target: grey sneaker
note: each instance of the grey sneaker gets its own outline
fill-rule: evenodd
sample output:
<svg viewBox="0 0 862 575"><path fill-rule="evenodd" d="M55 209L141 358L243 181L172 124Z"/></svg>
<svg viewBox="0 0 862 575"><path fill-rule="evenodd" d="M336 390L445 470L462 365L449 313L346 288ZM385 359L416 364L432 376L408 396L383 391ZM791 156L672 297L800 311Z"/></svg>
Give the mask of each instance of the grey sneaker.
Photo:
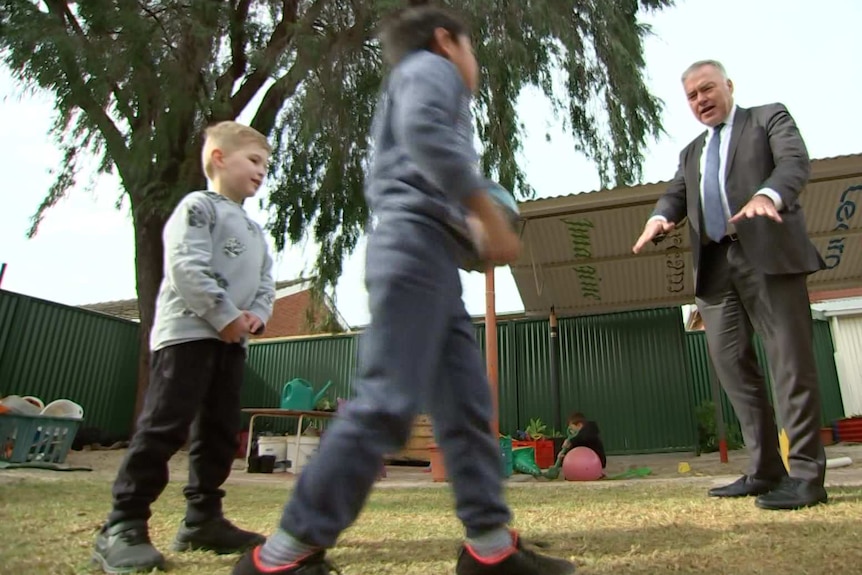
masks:
<svg viewBox="0 0 862 575"><path fill-rule="evenodd" d="M203 550L213 551L219 554L241 553L265 542L266 538L260 534L240 529L223 517L219 517L198 525L188 526L183 520L177 533L172 547L174 551Z"/></svg>
<svg viewBox="0 0 862 575"><path fill-rule="evenodd" d="M92 557L93 563L99 566L105 573L114 574L122 574L142 572L149 572L154 569L165 570L165 558L151 543L148 533L147 523L143 521L130 521L110 525L106 524L102 527L97 535Z"/></svg>

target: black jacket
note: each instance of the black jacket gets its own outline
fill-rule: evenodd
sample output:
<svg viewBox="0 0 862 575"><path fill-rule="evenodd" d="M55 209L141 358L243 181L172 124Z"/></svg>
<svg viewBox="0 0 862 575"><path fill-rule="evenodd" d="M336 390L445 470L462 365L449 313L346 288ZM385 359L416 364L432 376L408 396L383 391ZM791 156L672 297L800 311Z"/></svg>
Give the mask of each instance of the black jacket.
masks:
<svg viewBox="0 0 862 575"><path fill-rule="evenodd" d="M603 444L600 437L599 427L595 421L586 421L583 425L578 434L569 440L572 449L579 446L587 447L593 450L600 457L602 468L606 468L606 456Z"/></svg>

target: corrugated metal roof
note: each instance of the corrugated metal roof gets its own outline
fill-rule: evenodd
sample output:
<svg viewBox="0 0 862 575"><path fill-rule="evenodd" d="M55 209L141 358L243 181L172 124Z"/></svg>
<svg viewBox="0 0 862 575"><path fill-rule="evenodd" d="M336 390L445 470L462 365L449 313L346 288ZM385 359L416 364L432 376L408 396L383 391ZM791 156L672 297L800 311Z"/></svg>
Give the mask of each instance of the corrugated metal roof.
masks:
<svg viewBox="0 0 862 575"><path fill-rule="evenodd" d="M813 304L813 308L823 312L828 317L839 315L853 315L862 314L862 297L850 297L852 298L839 299Z"/></svg>
<svg viewBox="0 0 862 575"><path fill-rule="evenodd" d="M138 322L140 318L138 306L138 299L133 299L117 300L79 305L81 309L97 312L119 318ZM290 280L277 281L275 285L276 290L278 291L293 287L298 287L302 289L300 284L309 283L315 278L301 278ZM287 293L277 294L277 297L282 297L296 293L298 290Z"/></svg>
<svg viewBox="0 0 862 575"><path fill-rule="evenodd" d="M565 198L569 198L586 194L593 194L618 190L629 190L635 188L641 188L655 186L659 186L662 190L669 182L665 180L658 180L660 181L648 182L631 186L623 186L616 188L605 188L590 190L585 190L577 192L548 195L533 199L520 201L519 206L523 209L524 206L534 203L544 202L549 200ZM812 166L816 168L818 164L823 164L842 165L847 162L851 162L858 161L862 158L862 154L845 154L812 160Z"/></svg>
<svg viewBox="0 0 862 575"><path fill-rule="evenodd" d="M657 200L665 191L667 182L527 201L521 204L524 248L521 260L510 266L527 314L546 314L553 305L559 315L574 315L685 304L693 301L692 263L687 228L677 230L658 246L649 245L641 254L634 255L631 250ZM831 268L810 276L809 284L812 290L840 289L859 285L862 280L862 248L858 236L862 231L862 208L856 205L862 195L862 154L812 161L812 178L801 197L810 235Z"/></svg>

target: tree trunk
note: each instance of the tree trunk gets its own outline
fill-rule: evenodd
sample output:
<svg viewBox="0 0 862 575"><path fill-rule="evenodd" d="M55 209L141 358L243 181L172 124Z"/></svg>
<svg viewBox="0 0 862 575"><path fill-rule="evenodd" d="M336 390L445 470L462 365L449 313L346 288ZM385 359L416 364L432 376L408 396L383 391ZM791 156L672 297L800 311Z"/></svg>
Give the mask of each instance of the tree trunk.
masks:
<svg viewBox="0 0 862 575"><path fill-rule="evenodd" d="M168 216L157 210L150 211L136 210L135 225L136 279L140 320L140 332L138 378L134 417L135 427L142 408L145 395L149 382L149 336L154 318L156 298L163 275L163 249L162 232Z"/></svg>

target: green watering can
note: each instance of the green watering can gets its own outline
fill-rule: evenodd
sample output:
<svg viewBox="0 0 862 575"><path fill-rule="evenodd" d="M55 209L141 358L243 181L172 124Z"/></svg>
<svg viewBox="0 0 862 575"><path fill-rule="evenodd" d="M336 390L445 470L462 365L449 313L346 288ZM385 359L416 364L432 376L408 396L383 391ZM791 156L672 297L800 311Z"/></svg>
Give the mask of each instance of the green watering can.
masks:
<svg viewBox="0 0 862 575"><path fill-rule="evenodd" d="M307 381L300 378L296 378L286 383L283 388L281 403L281 408L286 409L302 411L311 411L327 390L333 384L330 380L315 396L312 384Z"/></svg>

